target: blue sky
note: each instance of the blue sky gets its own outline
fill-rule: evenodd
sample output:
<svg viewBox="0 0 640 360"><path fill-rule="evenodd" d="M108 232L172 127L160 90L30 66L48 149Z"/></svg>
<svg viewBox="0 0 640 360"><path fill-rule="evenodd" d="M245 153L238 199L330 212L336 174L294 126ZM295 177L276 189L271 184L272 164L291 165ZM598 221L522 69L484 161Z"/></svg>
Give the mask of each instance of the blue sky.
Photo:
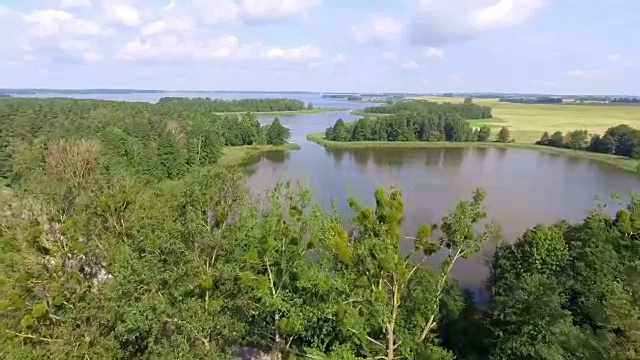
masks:
<svg viewBox="0 0 640 360"><path fill-rule="evenodd" d="M144 88L186 90L258 90L440 92L457 91L536 92L562 94L640 94L640 43L636 30L640 21L640 1L636 0L20 0L0 0L0 31L3 49L0 53L0 87L103 88Z"/></svg>

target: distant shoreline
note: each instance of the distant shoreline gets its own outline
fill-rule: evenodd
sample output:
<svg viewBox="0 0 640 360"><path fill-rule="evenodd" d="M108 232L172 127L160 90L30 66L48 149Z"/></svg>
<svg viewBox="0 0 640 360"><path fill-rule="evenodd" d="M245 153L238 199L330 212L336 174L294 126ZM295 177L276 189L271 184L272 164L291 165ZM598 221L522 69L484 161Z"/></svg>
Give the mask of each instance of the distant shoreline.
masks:
<svg viewBox="0 0 640 360"><path fill-rule="evenodd" d="M624 157L614 155L546 146L527 143L469 142L435 142L413 141L398 142L388 141L371 141L339 142L326 140L323 133L313 133L306 136L307 140L328 148L340 149L369 148L515 148L533 150L553 154L564 155L579 158L589 159L610 165L626 171L636 172L640 161Z"/></svg>
<svg viewBox="0 0 640 360"><path fill-rule="evenodd" d="M248 113L252 113L258 115L283 115L310 114L318 113L346 111L350 109L345 108L329 107L320 107L318 108L308 109L304 109L292 111L281 111L259 112L252 111L230 112L216 112L215 115L235 115Z"/></svg>

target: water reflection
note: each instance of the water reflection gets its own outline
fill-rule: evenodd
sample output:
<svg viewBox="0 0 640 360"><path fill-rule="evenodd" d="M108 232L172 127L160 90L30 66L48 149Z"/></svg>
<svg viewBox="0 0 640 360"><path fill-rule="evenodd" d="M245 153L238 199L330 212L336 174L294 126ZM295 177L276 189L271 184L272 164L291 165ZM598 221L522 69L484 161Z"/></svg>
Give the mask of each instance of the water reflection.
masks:
<svg viewBox="0 0 640 360"><path fill-rule="evenodd" d="M278 164L282 164L286 162L290 158L291 154L289 151L270 151L261 155L261 160L267 161L273 165Z"/></svg>

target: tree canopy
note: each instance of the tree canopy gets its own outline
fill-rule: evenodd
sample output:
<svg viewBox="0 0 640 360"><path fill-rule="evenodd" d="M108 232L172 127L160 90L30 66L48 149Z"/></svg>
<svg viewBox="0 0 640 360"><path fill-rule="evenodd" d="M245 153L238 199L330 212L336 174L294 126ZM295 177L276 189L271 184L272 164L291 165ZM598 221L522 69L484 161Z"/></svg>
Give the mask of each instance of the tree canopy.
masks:
<svg viewBox="0 0 640 360"><path fill-rule="evenodd" d="M228 100L221 99L199 98L164 97L159 100L159 103L168 107L175 105L185 108L196 109L203 111L222 113L227 112L263 112L286 111L297 111L306 109L304 101L294 99L278 98L250 99ZM308 109L313 109L312 104Z"/></svg>
<svg viewBox="0 0 640 360"><path fill-rule="evenodd" d="M607 154L611 154L636 159L640 159L640 130L635 129L626 124L622 124L608 128L603 135L595 134L591 135L587 130L578 130L570 131L563 135L562 132L557 131L550 136L548 132L544 133L536 144L541 145L602 153Z"/></svg>
<svg viewBox="0 0 640 360"><path fill-rule="evenodd" d="M345 123L342 119L338 119L333 127L328 128L325 132L326 139L334 141L452 141L456 142L467 141L477 141L481 139L479 131L474 131L466 120L455 114L451 114L447 116L439 116L435 114L428 116L423 114L403 112L398 114L380 117L363 118L351 123ZM481 142L489 138L485 128Z"/></svg>
<svg viewBox="0 0 640 360"><path fill-rule="evenodd" d="M455 114L465 119L479 119L492 118L492 111L491 107L478 105L467 101L461 104L443 103L442 104L428 101L408 100L398 101L388 105L380 106L368 107L364 109L364 113L377 114L397 114L403 112L408 112L424 114L439 117L449 117Z"/></svg>

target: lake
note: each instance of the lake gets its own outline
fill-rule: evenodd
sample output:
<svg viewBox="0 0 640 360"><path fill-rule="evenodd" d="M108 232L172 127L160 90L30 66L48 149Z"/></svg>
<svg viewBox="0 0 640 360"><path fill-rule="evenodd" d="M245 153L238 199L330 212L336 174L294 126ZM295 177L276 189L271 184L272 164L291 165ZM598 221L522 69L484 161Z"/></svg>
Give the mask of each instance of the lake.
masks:
<svg viewBox="0 0 640 360"><path fill-rule="evenodd" d="M380 186L387 187L392 184L403 189L406 213L405 230L411 236L419 224L436 222L461 199L470 197L474 188L481 186L487 191L487 204L490 219L499 223L507 240L513 241L526 229L539 223L549 224L561 219L580 221L596 205L595 196L599 196L614 211L617 203L607 197L617 193L627 200L629 192L640 188L640 181L634 174L590 160L515 148L430 148L327 149L306 140L306 134L323 131L339 118L349 121L359 118L347 112L326 113L280 116L281 122L292 130L292 141L302 146L300 150L283 153L274 152L262 155L250 164L247 182L254 191L263 191L281 180L292 179L313 189L316 201L327 206L333 198L338 198L344 206L347 197L354 196L364 204L373 206L373 191ZM290 97L313 103L317 107L363 108L371 104L320 98L320 94L298 93L285 94L245 93L171 93L173 94L87 95L82 98L156 102L162 96L192 96L230 99L272 97ZM481 255L461 262L454 268L454 275L464 287L476 287L486 279L487 270ZM270 122L274 117L260 116L261 123ZM488 246L484 255L490 254L493 246ZM440 259L436 255L432 263L437 264ZM411 244L404 244L405 251Z"/></svg>

